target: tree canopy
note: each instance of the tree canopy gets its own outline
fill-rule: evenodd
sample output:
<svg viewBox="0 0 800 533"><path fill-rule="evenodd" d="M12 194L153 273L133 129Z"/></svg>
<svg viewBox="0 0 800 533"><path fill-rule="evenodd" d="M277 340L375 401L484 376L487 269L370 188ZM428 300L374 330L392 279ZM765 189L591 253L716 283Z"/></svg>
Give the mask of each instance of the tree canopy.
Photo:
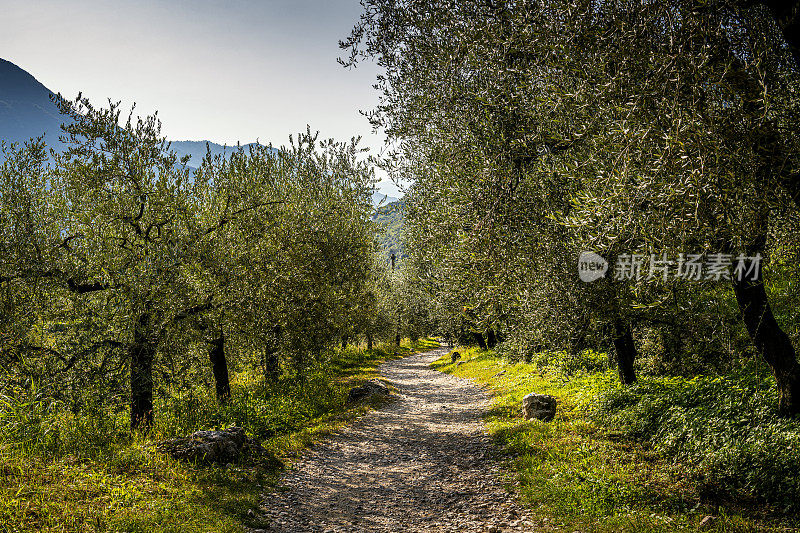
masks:
<svg viewBox="0 0 800 533"><path fill-rule="evenodd" d="M798 64L790 9L766 3L673 1L667 2L429 2L369 0L350 37L341 43L350 65L371 57L386 71L377 81L383 98L370 118L388 131L399 147L388 165L392 172L412 179L407 211L411 254L428 265L420 273L442 324L495 341L520 358L545 350L579 351L588 347L614 350L622 382L634 382L638 348L655 335L664 358L724 365L751 345L771 366L779 386L781 411L788 414L800 412L800 380L793 342L769 301L785 296L769 288L764 279L780 280L796 275L788 259L796 254L797 185L798 181L797 108ZM747 278L730 273L693 282L675 276L688 255L742 263L740 271L758 274ZM611 264L608 276L592 284L579 282L576 267L581 251L597 252ZM634 253L649 259L642 278L616 280L614 266ZM673 276L648 276L648 263Z"/></svg>

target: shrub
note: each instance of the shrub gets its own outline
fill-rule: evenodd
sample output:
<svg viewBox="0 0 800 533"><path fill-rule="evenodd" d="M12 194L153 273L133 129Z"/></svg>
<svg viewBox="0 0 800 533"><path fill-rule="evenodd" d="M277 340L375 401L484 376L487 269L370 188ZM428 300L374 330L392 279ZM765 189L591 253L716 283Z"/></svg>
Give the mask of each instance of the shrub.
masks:
<svg viewBox="0 0 800 533"><path fill-rule="evenodd" d="M564 351L546 351L538 353L532 356L532 362L539 368L547 368L552 369L566 376L571 376L581 372L592 373L606 371L609 367L608 358L606 354L587 349L576 353L571 353Z"/></svg>
<svg viewBox="0 0 800 533"><path fill-rule="evenodd" d="M763 366L749 364L735 373L720 377L670 378L643 378L633 386L625 388L615 384L601 394L595 415L600 421L632 438L648 443L657 451L686 466L688 472L708 494L732 494L784 505L797 510L800 499L800 421L782 418L778 414L774 381Z"/></svg>

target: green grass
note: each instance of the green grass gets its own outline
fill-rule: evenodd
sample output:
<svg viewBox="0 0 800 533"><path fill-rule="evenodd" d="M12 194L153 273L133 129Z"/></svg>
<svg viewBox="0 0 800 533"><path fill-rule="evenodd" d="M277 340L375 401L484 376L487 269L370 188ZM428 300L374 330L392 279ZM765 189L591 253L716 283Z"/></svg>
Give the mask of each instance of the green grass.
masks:
<svg viewBox="0 0 800 533"><path fill-rule="evenodd" d="M379 362L436 347L430 339L404 344L400 348L380 346L370 352L354 347L339 353L326 377L316 376L305 384L268 391L260 388L251 375L244 373L232 378L232 403L226 408L216 405L212 392L197 390L160 402L154 430L147 438L128 434L125 412L108 412L73 414L43 401L0 398L0 485L0 532L101 532L241 532L243 527L267 527L246 512L258 505L260 493L274 483L283 468L311 444L374 407L368 404L347 405L344 399L349 388L375 376ZM182 464L154 450L152 443L160 438L215 427L225 427L236 424L245 427L250 435L256 435L270 454L266 459L222 466L204 467Z"/></svg>
<svg viewBox="0 0 800 533"><path fill-rule="evenodd" d="M659 531L696 530L704 516L717 516L711 531L785 531L798 523L795 517L778 513L764 503L738 498L709 497L682 456L664 453L649 441L637 438L622 425L615 425L598 415L609 395L620 388L612 371L596 369L594 357L584 370L578 364L568 376L551 366L507 362L492 352L460 348L462 365L451 364L448 354L432 364L434 368L487 385L494 395L486 419L487 425L518 481L521 498L544 531ZM558 401L558 412L553 422L524 421L520 409L523 396L531 392L554 395Z"/></svg>
<svg viewBox="0 0 800 533"><path fill-rule="evenodd" d="M616 428L627 437L649 445L662 456L669 457L683 465L693 482L707 498L763 502L786 514L800 512L800 420L781 417L777 411L778 398L774 381L767 366L759 361L752 361L723 376L696 376L690 379L671 377L644 377L631 387L613 387L603 394L597 410L598 421Z"/></svg>

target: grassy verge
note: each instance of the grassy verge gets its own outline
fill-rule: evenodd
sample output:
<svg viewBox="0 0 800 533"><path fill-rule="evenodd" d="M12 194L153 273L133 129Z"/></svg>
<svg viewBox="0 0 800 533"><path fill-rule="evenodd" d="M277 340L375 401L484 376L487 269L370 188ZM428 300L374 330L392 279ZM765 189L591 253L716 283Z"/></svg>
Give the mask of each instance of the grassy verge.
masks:
<svg viewBox="0 0 800 533"><path fill-rule="evenodd" d="M641 426L630 422L648 418L656 426L667 417L669 389L658 384L659 380L644 380L640 389L621 393L613 372L602 370L577 371L568 377L545 365L507 362L488 350L460 349L462 364L451 364L449 354L433 363L433 368L486 385L493 393L492 405L487 415L487 426L518 478L521 497L544 531L669 531L702 529L706 531L787 531L798 525L797 517L755 498L749 500L734 490L708 491L695 459L703 453L701 445L708 446L707 454L719 456L725 442L713 443L712 439L684 435L684 442L695 440L695 455L688 454L689 446L666 448L654 444L666 441L663 435L644 436ZM558 401L558 414L552 422L525 421L520 413L521 399L530 392L554 395ZM688 408L680 410L681 417L694 417L692 428L701 434L700 421L709 426L718 414L709 404L715 399L699 397ZM604 409L619 409L618 417L603 416ZM759 432L760 422L748 419L746 423ZM726 429L710 435L729 435ZM713 516L702 527L700 522L707 516ZM734 443L728 443L730 450L739 450ZM661 404L653 400L655 395L663 399Z"/></svg>
<svg viewBox="0 0 800 533"><path fill-rule="evenodd" d="M375 376L380 362L438 346L434 341L425 340L395 348L383 345L371 351L355 349L340 352L325 376L317 376L304 386L267 390L259 389L250 375L240 373L232 381L233 397L229 407L219 408L207 391L192 391L159 405L156 427L148 439L127 434L125 413L100 412L77 415L32 400L19 403L0 396L0 426L15 427L13 439L8 431L0 435L0 532L90 532L109 531L140 532L241 532L243 524L252 527L266 526L246 512L258 504L260 490L272 484L284 465L315 441L371 409L370 404L347 405L344 400L348 388ZM152 441L168 436L236 424L253 434L273 456L260 462L210 467L197 467L180 463L153 450Z"/></svg>

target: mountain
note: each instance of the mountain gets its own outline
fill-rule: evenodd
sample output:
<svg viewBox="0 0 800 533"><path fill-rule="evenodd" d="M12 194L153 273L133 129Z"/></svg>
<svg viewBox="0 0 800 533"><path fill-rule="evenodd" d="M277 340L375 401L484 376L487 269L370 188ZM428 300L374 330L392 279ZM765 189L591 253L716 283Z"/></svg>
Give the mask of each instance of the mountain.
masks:
<svg viewBox="0 0 800 533"><path fill-rule="evenodd" d="M20 67L8 61L0 59L0 140L10 143L14 142L21 143L45 133L45 140L50 147L55 145L61 132L60 127L64 119L55 104L49 99L53 92ZM197 167L206 153L207 146L214 155L220 154L229 155L237 148L204 141L176 141L171 143L172 149L180 156L191 155L189 165ZM250 145L244 145L245 150Z"/></svg>
<svg viewBox="0 0 800 533"><path fill-rule="evenodd" d="M38 81L30 74L11 62L0 59L0 140L9 143L23 143L32 138L45 134L45 140L48 146L56 148L61 132L60 128L63 118L55 104L49 99L53 92ZM229 155L236 150L237 146L226 146L206 141L172 141L171 148L181 157L187 155L191 156L188 165L197 168L208 150L214 155ZM399 200L376 190L371 197L374 207L386 206ZM251 144L246 144L242 146L246 151Z"/></svg>
<svg viewBox="0 0 800 533"><path fill-rule="evenodd" d="M228 156L239 148L235 146L222 145L208 141L171 141L171 148L180 158L188 154L190 158L188 165L197 168L209 150L213 156L219 155ZM249 151L249 147L257 144L256 142L242 145L246 153Z"/></svg>
<svg viewBox="0 0 800 533"><path fill-rule="evenodd" d="M394 202L396 202L400 199L393 197L389 196L379 191L375 191L372 196L372 202L375 207L384 206Z"/></svg>
<svg viewBox="0 0 800 533"><path fill-rule="evenodd" d="M0 141L23 143L33 137L46 134L45 139L49 146L55 144L61 132L62 117L56 106L50 99L51 91L38 81L31 75L11 62L0 59Z"/></svg>
<svg viewBox="0 0 800 533"><path fill-rule="evenodd" d="M378 240L387 257L394 253L398 258L407 257L403 250L402 239L402 233L404 229L404 212L405 200L400 200L378 207L371 219L379 226L379 231Z"/></svg>

